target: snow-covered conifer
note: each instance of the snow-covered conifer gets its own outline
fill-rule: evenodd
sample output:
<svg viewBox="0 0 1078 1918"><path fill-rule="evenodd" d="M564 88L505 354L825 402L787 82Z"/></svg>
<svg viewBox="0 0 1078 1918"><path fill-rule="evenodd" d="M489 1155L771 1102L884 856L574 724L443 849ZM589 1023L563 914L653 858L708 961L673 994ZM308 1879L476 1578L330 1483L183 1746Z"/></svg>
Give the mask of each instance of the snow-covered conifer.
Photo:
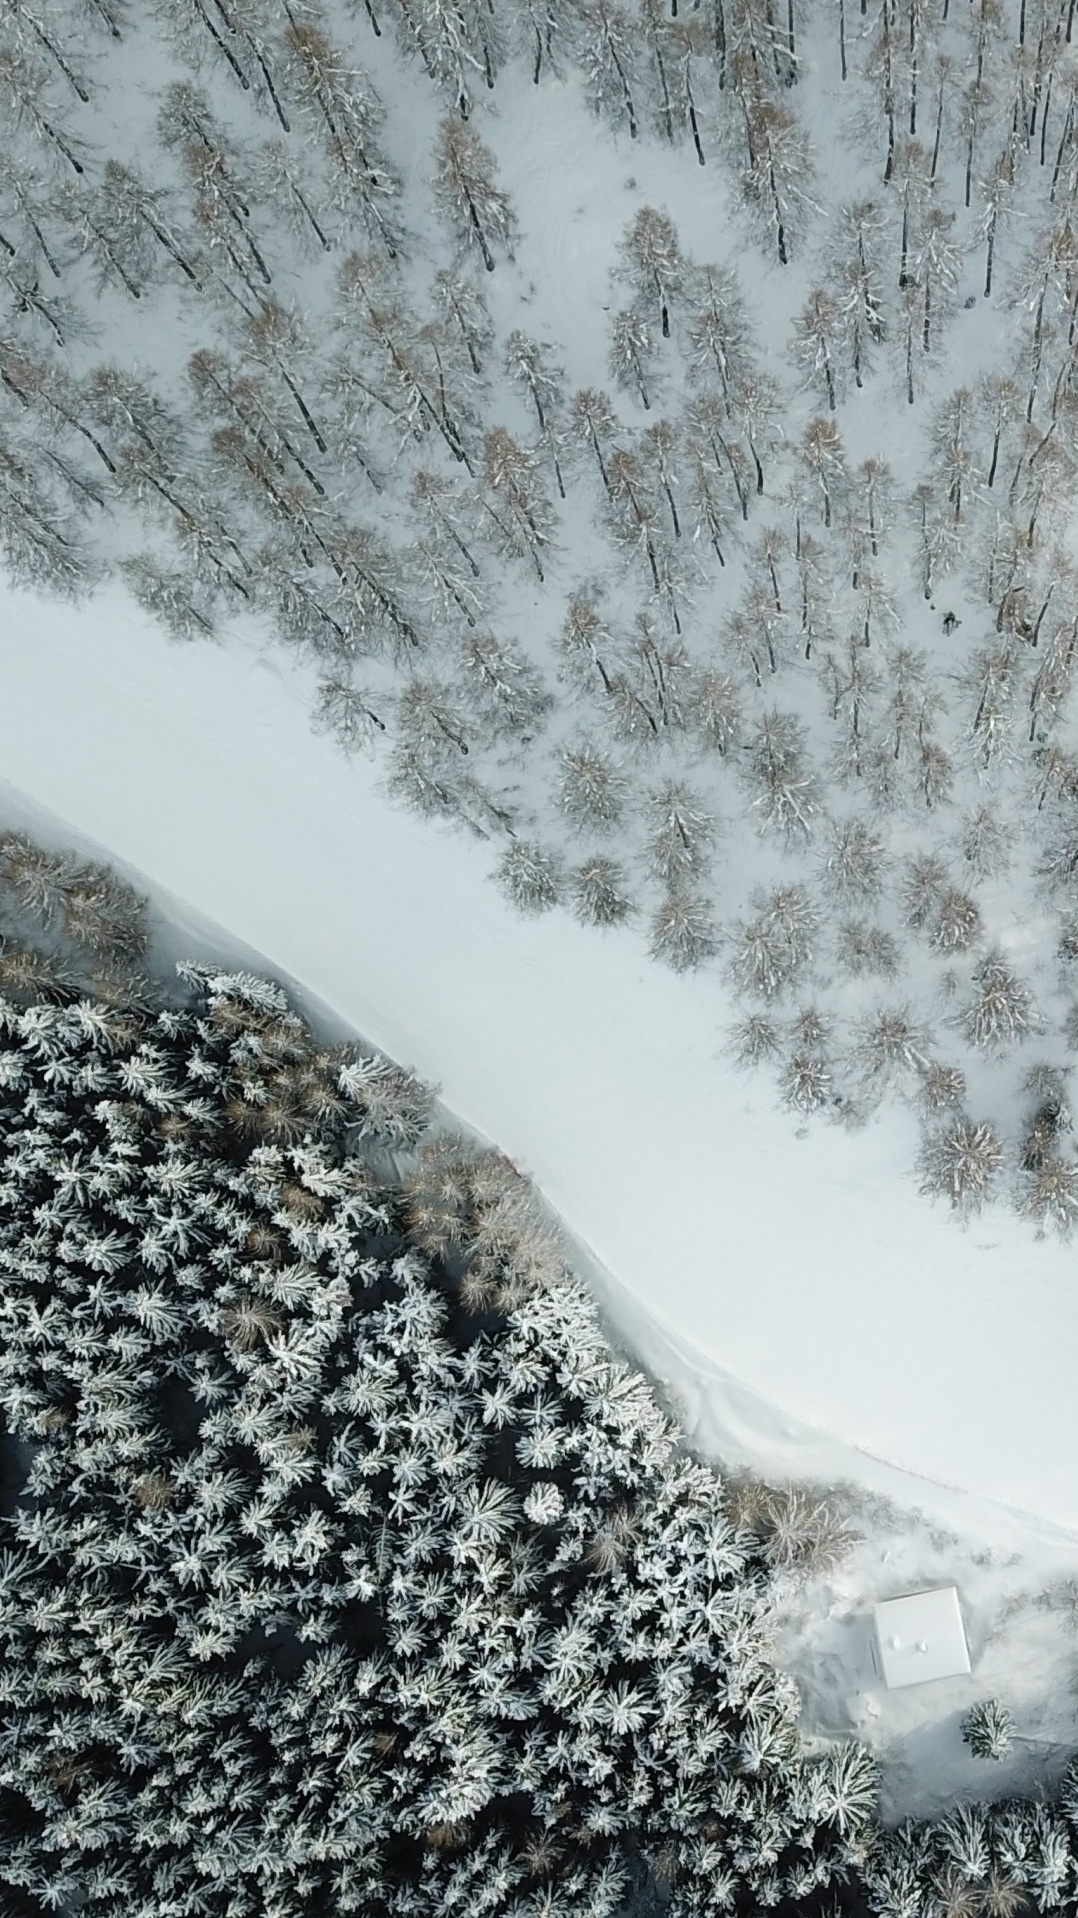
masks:
<svg viewBox="0 0 1078 1918"><path fill-rule="evenodd" d="M978 880L992 878L1006 871L1011 862L1013 854L1012 836L1007 831L995 808L985 803L972 808L963 821L961 847L964 859L973 877Z"/></svg>
<svg viewBox="0 0 1078 1918"><path fill-rule="evenodd" d="M794 324L794 357L810 377L814 377L821 388L831 413L836 407L840 326L840 312L836 303L824 288L814 288Z"/></svg>
<svg viewBox="0 0 1078 1918"><path fill-rule="evenodd" d="M981 915L975 901L966 893L958 888L946 887L940 894L933 915L931 943L940 952L964 951L978 940L982 929Z"/></svg>
<svg viewBox="0 0 1078 1918"><path fill-rule="evenodd" d="M340 677L330 676L320 682L313 720L315 729L330 735L347 755L375 743L386 731L386 722L379 714L371 696L351 681Z"/></svg>
<svg viewBox="0 0 1078 1918"><path fill-rule="evenodd" d="M670 891L650 920L650 949L653 956L679 972L697 969L713 957L718 947L718 934L709 899L701 892L678 888Z"/></svg>
<svg viewBox="0 0 1078 1918"><path fill-rule="evenodd" d="M441 122L436 150L435 197L442 212L464 248L478 248L487 271L494 272L494 247L504 248L510 258L518 225L507 194L496 184L494 156L471 125L452 117Z"/></svg>
<svg viewBox="0 0 1078 1918"><path fill-rule="evenodd" d="M333 43L317 20L290 15L284 33L288 90L301 114L326 151L343 203L360 209L372 236L392 259L396 254L401 240L395 205L402 185L380 151L379 138L384 114L370 79Z"/></svg>
<svg viewBox="0 0 1078 1918"><path fill-rule="evenodd" d="M1078 1164L1055 1151L1048 1151L1040 1162L1029 1166L1023 1173L1018 1192L1018 1207L1023 1216L1033 1220L1042 1233L1050 1227L1061 1237L1068 1237L1078 1225Z"/></svg>
<svg viewBox="0 0 1078 1918"><path fill-rule="evenodd" d="M651 328L648 316L642 305L635 303L616 312L611 323L611 345L609 359L610 376L618 388L634 393L645 410L650 409L654 378L654 352Z"/></svg>
<svg viewBox="0 0 1078 1918"><path fill-rule="evenodd" d="M433 288L436 302L450 332L456 331L468 354L472 372L477 379L483 374L484 358L493 340L493 328L482 288L476 279L469 274L449 269L441 269L434 275Z"/></svg>
<svg viewBox="0 0 1078 1918"><path fill-rule="evenodd" d="M839 923L836 935L836 954L840 965L850 977L871 976L893 980L899 972L900 947L894 936L883 927L859 920L844 920Z"/></svg>
<svg viewBox="0 0 1078 1918"><path fill-rule="evenodd" d="M498 881L513 904L522 912L535 913L549 909L557 903L562 894L563 882L559 861L551 850L535 842L514 840L507 847L498 865Z"/></svg>
<svg viewBox="0 0 1078 1918"><path fill-rule="evenodd" d="M961 1067L934 1061L922 1072L919 1090L920 1099L928 1114L937 1114L962 1105L966 1095L966 1079Z"/></svg>
<svg viewBox="0 0 1078 1918"><path fill-rule="evenodd" d="M978 1211L990 1195L1003 1162L1003 1149L994 1129L988 1121L977 1122L962 1115L927 1133L923 1141L920 1156L921 1188L928 1196L946 1195L957 1212L968 1213Z"/></svg>
<svg viewBox="0 0 1078 1918"><path fill-rule="evenodd" d="M607 926L622 923L633 910L633 903L620 864L604 855L593 854L572 870L569 876L569 890L574 913L585 924Z"/></svg>
<svg viewBox="0 0 1078 1918"><path fill-rule="evenodd" d="M862 819L850 818L832 826L830 844L821 863L821 874L825 887L841 902L875 900L882 891L886 875L886 853L883 841Z"/></svg>
<svg viewBox="0 0 1078 1918"><path fill-rule="evenodd" d="M570 407L570 426L579 443L589 451L596 460L604 488L609 497L611 491L608 464L614 448L618 422L608 395L600 389L584 388L574 393Z"/></svg>
<svg viewBox="0 0 1078 1918"><path fill-rule="evenodd" d="M762 1062L775 1060L779 1055L781 1044L781 1035L773 1020L762 1014L751 1014L731 1028L730 1039L730 1049L736 1061L743 1066L755 1067Z"/></svg>
<svg viewBox="0 0 1078 1918"><path fill-rule="evenodd" d="M573 31L574 54L595 110L606 115L617 124L626 124L631 137L636 140L639 130L636 64L637 38L632 17L620 0L587 0L576 12Z"/></svg>
<svg viewBox="0 0 1078 1918"><path fill-rule="evenodd" d="M812 1113L823 1109L830 1101L832 1085L832 1073L826 1059L821 1053L799 1048L787 1060L780 1077L780 1086L785 1103L798 1113Z"/></svg>
<svg viewBox="0 0 1078 1918"><path fill-rule="evenodd" d="M1037 1016L1030 992L1018 977L999 949L992 949L979 964L974 975L975 994L962 1016L962 1027L970 1042L980 1048L1001 1048L1023 1040L1037 1028Z"/></svg>
<svg viewBox="0 0 1078 1918"><path fill-rule="evenodd" d="M767 97L742 94L746 138L747 162L742 174L742 185L748 204L774 243L780 264L785 266L800 240L799 221L815 207L813 170L806 135L795 114L777 101Z"/></svg>
<svg viewBox="0 0 1078 1918"><path fill-rule="evenodd" d="M900 1073L920 1074L923 1080L931 1068L931 1038L917 1021L907 1004L880 1008L863 1022L857 1036L854 1055L857 1064L869 1080L879 1084Z"/></svg>
<svg viewBox="0 0 1078 1918"><path fill-rule="evenodd" d="M829 529L836 508L845 498L848 485L848 474L842 437L836 424L827 417L818 416L810 421L803 434L799 451L805 468L819 489L823 505L823 523Z"/></svg>
<svg viewBox="0 0 1078 1918"><path fill-rule="evenodd" d="M694 383L705 389L717 384L728 416L732 415L734 398L743 382L756 370L744 300L733 268L711 264L690 269L685 283L688 312L686 335L689 374Z"/></svg>
<svg viewBox="0 0 1078 1918"><path fill-rule="evenodd" d="M683 289L686 270L676 226L668 214L650 206L640 208L619 245L620 275L632 288L644 311L648 312L664 338L671 334L671 308L676 306Z"/></svg>
<svg viewBox="0 0 1078 1918"><path fill-rule="evenodd" d="M510 643L474 625L461 637L457 649L465 682L488 736L494 738L516 735L527 738L531 729L536 729L551 705L551 701L530 659Z"/></svg>
<svg viewBox="0 0 1078 1918"><path fill-rule="evenodd" d="M555 513L541 481L537 456L513 438L504 427L496 427L486 434L483 446L485 527L497 548L509 554L532 562L541 585L545 578L543 560L553 540Z"/></svg>
<svg viewBox="0 0 1078 1918"><path fill-rule="evenodd" d="M739 736L741 725L741 707L734 684L728 675L706 669L698 676L692 705L693 721L704 743L724 757Z"/></svg>
<svg viewBox="0 0 1078 1918"><path fill-rule="evenodd" d="M649 825L646 847L649 864L656 878L669 887L676 887L687 881L699 878L706 872L715 835L714 818L691 788L681 781L667 780L647 794L646 813Z"/></svg>
<svg viewBox="0 0 1078 1918"><path fill-rule="evenodd" d="M753 803L763 829L776 831L788 840L810 835L818 809L817 784L804 759L805 736L803 728L793 715L774 709L764 714L748 738L746 756L746 772L755 792Z"/></svg>
<svg viewBox="0 0 1078 1918"><path fill-rule="evenodd" d="M997 1698L988 1698L971 1707L962 1719L962 1736L974 1757L995 1761L1003 1759L1010 1750L1014 1734L1014 1719L1008 1708Z"/></svg>
<svg viewBox="0 0 1078 1918"><path fill-rule="evenodd" d="M560 436L556 424L564 404L563 370L553 364L541 345L519 330L514 330L505 342L504 363L508 374L526 395L535 413L541 442L550 449L560 496L565 499L565 488L558 450Z"/></svg>
<svg viewBox="0 0 1078 1918"><path fill-rule="evenodd" d="M609 832L621 818L627 791L627 783L621 769L607 752L588 739L563 750L560 756L560 773L557 791L557 804L576 832Z"/></svg>
<svg viewBox="0 0 1078 1918"><path fill-rule="evenodd" d="M754 914L731 931L730 975L739 990L770 998L787 989L799 976L812 954L819 918L804 887L783 886L768 895L758 894L753 898Z"/></svg>

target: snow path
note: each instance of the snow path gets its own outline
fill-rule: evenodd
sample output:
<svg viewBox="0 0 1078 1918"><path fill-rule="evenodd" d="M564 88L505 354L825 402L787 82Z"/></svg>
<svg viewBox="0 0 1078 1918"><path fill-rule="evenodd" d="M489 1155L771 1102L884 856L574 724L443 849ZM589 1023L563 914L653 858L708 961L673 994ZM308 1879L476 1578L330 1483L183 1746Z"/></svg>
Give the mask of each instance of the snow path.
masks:
<svg viewBox="0 0 1078 1918"><path fill-rule="evenodd" d="M249 633L224 647L177 649L116 589L75 610L0 588L0 768L9 784L286 969L359 1032L441 1085L445 1105L512 1155L624 1291L628 1315L642 1307L676 1348L695 1355L703 1384L712 1367L783 1410L791 1455L801 1450L802 1421L866 1453L864 1479L874 1481L872 1458L1078 1531L1075 1252L1042 1242L998 1209L964 1232L917 1197L909 1173L916 1145L912 1118L895 1112L856 1135L816 1125L801 1134L764 1086L736 1075L721 1057L726 994L715 970L682 980L650 963L638 936L584 931L561 912L527 922L507 910L487 878L494 849L396 811L379 794L376 768L346 764L308 730L302 679Z"/></svg>

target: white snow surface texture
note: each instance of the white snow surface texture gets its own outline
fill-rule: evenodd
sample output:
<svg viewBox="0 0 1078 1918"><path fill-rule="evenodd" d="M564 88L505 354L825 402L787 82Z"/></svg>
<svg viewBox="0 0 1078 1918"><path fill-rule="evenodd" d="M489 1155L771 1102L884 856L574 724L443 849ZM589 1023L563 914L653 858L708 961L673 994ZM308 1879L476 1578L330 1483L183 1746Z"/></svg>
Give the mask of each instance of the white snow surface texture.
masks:
<svg viewBox="0 0 1078 1918"><path fill-rule="evenodd" d="M614 1308L658 1372L693 1371L670 1353L688 1346L696 1366L717 1367L774 1406L764 1467L790 1469L828 1471L835 1454L805 1442L806 1422L856 1448L870 1483L873 1459L1078 1531L1078 1299L1073 1248L1043 1240L999 1205L964 1229L919 1197L906 1171L915 1154L914 1118L892 1106L861 1132L798 1125L776 1106L767 1080L743 1078L722 1055L729 996L717 972L678 977L652 963L636 933L599 937L559 911L534 920L516 916L489 881L490 848L403 812L381 795L376 765L343 761L308 731L303 684L256 633L231 634L228 646L177 648L116 588L74 609L0 589L0 768L12 785L292 974L370 1040L440 1085L446 1106L512 1156L626 1295Z"/></svg>

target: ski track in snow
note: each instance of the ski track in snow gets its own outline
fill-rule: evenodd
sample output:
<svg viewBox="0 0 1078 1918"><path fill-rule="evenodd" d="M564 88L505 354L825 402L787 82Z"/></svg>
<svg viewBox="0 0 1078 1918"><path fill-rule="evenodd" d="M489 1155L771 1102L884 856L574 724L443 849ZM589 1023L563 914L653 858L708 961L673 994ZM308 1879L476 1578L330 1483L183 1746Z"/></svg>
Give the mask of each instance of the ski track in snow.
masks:
<svg viewBox="0 0 1078 1918"><path fill-rule="evenodd" d="M890 1756L886 1804L893 1815L932 1810L954 1793L1026 1787L1051 1778L1078 1734L1070 1686L1078 1577L1074 1255L995 1207L967 1230L921 1200L901 1168L913 1159L913 1121L893 1109L860 1134L797 1126L721 1056L726 991L715 971L681 979L653 965L637 935L596 936L557 912L535 921L516 917L487 879L494 848L404 814L381 796L376 766L344 763L308 731L304 682L250 629L221 647L178 648L116 588L75 609L0 588L0 815L51 840L104 849L151 887L175 953L272 966L298 982L316 1017L335 1018L439 1084L447 1108L515 1158L563 1219L614 1329L663 1385L693 1444L721 1462L775 1476L844 1482L862 1541L838 1573L789 1593L779 1608L779 1649L801 1682L809 1733L863 1736ZM974 1678L888 1697L873 1677L868 1655L867 1610L877 1596L952 1579L959 1583L974 1653ZM959 1714L994 1684L1015 1708L1027 1742L988 1781L960 1746Z"/></svg>

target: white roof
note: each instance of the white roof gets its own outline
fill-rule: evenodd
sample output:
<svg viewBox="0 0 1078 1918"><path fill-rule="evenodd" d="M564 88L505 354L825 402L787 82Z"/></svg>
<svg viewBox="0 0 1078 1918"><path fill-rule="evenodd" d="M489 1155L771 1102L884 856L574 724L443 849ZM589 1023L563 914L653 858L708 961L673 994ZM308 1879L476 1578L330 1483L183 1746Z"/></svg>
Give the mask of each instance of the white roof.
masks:
<svg viewBox="0 0 1078 1918"><path fill-rule="evenodd" d="M886 1600L874 1606L874 1617L881 1672L889 1690L971 1672L968 1649L956 1587L949 1586Z"/></svg>

